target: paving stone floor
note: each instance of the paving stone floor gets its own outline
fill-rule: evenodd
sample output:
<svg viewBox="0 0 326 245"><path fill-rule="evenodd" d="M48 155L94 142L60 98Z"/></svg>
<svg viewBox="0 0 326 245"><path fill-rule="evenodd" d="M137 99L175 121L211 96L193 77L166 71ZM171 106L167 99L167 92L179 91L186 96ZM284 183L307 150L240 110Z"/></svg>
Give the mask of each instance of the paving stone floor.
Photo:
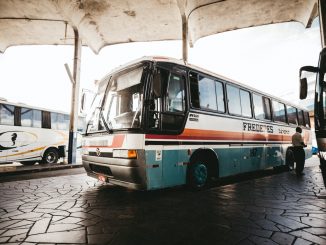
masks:
<svg viewBox="0 0 326 245"><path fill-rule="evenodd" d="M315 165L305 169L306 175L298 177L291 171L265 177L222 186L216 186L200 192L195 192L180 188L148 192L139 192L103 184L83 174L0 183L0 244L141 244L246 244L293 244L297 245L314 244L326 244L326 194L323 180L319 167Z"/></svg>

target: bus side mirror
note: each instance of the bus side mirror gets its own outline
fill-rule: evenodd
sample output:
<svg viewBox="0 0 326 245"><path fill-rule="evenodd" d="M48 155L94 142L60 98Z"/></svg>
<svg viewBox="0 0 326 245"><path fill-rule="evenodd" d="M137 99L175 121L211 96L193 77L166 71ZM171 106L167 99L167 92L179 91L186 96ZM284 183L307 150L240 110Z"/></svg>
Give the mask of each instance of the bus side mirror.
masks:
<svg viewBox="0 0 326 245"><path fill-rule="evenodd" d="M81 99L81 106L80 111L82 114L85 110L86 97L85 93L83 93Z"/></svg>
<svg viewBox="0 0 326 245"><path fill-rule="evenodd" d="M300 98L301 100L306 99L308 90L308 85L307 78L305 77L302 78L302 73L303 71L308 72L316 73L320 71L319 70L317 67L309 66L302 66L299 71L300 87Z"/></svg>
<svg viewBox="0 0 326 245"><path fill-rule="evenodd" d="M87 89L82 89L82 94L80 104L80 113L82 113L82 114L86 112L90 109L91 105L91 101L92 103L95 98L96 94L94 91Z"/></svg>
<svg viewBox="0 0 326 245"><path fill-rule="evenodd" d="M302 100L307 98L307 92L308 88L306 87L308 87L307 82L307 78L301 78L300 81L300 99Z"/></svg>

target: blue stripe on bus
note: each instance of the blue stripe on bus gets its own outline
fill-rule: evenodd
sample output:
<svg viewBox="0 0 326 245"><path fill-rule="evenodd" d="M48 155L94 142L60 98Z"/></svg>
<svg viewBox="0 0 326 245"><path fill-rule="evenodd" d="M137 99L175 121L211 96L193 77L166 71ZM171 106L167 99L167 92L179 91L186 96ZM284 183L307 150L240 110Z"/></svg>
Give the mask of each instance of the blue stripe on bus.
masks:
<svg viewBox="0 0 326 245"><path fill-rule="evenodd" d="M218 157L219 178L247 172L255 171L285 164L285 154L288 146L266 146L264 147L250 147L246 148L242 147L234 148L221 148L213 149ZM169 187L186 184L187 171L187 167L190 157L187 149L163 150L161 159L156 159L156 150L146 150L146 162L147 170L146 168L147 180L147 189L156 189ZM311 157L311 149L305 149L307 158Z"/></svg>

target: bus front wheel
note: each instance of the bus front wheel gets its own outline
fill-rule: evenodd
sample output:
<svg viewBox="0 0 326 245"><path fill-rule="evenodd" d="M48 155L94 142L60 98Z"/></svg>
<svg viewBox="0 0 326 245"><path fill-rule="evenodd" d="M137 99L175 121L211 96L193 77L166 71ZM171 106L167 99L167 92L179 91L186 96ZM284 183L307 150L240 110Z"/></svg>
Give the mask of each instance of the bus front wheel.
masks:
<svg viewBox="0 0 326 245"><path fill-rule="evenodd" d="M195 162L195 163L190 165L189 167L188 174L188 183L191 188L197 190L199 190L205 187L208 181L208 169L206 164L202 162Z"/></svg>
<svg viewBox="0 0 326 245"><path fill-rule="evenodd" d="M57 163L59 156L58 151L54 148L49 148L51 149L46 150L43 156L42 161L41 163L46 164L52 164Z"/></svg>

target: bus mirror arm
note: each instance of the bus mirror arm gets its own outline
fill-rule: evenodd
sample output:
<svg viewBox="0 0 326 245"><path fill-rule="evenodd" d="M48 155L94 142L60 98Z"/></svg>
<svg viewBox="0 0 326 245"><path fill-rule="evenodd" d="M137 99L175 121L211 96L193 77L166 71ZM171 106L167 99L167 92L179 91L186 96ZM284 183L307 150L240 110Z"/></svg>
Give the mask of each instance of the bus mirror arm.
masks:
<svg viewBox="0 0 326 245"><path fill-rule="evenodd" d="M305 66L301 67L299 71L299 76L301 80L301 76L303 71L315 73L319 72L319 68L318 67L310 66Z"/></svg>

